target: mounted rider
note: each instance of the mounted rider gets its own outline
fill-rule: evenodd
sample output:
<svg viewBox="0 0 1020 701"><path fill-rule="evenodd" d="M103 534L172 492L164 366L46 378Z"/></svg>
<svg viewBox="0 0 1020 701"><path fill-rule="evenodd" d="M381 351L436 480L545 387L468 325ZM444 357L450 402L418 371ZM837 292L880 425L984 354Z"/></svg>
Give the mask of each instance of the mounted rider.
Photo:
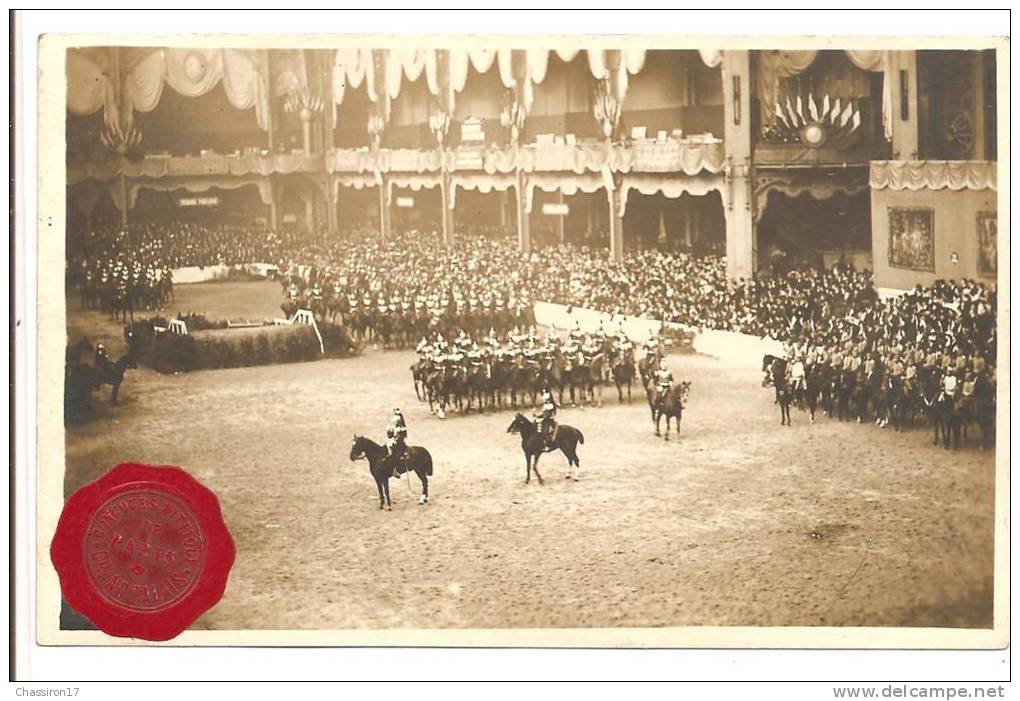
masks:
<svg viewBox="0 0 1020 701"><path fill-rule="evenodd" d="M791 390L795 392L799 390L803 391L806 390L806 378L805 365L802 356L798 350L793 357L793 361L790 363L788 371L790 376Z"/></svg>
<svg viewBox="0 0 1020 701"><path fill-rule="evenodd" d="M424 360L427 356L431 354L432 348L425 336L422 336L416 347L416 352L420 360Z"/></svg>
<svg viewBox="0 0 1020 701"><path fill-rule="evenodd" d="M500 347L500 342L496 333L494 327L490 327L488 335L484 341L484 343L488 345L490 349L494 351Z"/></svg>
<svg viewBox="0 0 1020 701"><path fill-rule="evenodd" d="M622 328L617 333L614 340L614 347L616 352L621 356L633 350L633 343Z"/></svg>
<svg viewBox="0 0 1020 701"><path fill-rule="evenodd" d="M392 458L393 472L393 476L399 478L400 474L398 467L403 459L406 448L407 427L406 422L399 408L394 408L389 424L386 429L388 457Z"/></svg>
<svg viewBox="0 0 1020 701"><path fill-rule="evenodd" d="M941 399L948 399L955 402L959 389L959 381L955 372L947 372L944 376L942 382L942 395Z"/></svg>
<svg viewBox="0 0 1020 701"><path fill-rule="evenodd" d="M468 361L471 366L476 368L481 367L484 363L484 353L477 343L473 343L467 354Z"/></svg>
<svg viewBox="0 0 1020 701"><path fill-rule="evenodd" d="M648 337L643 344L643 348L645 352L646 357L650 358L660 354L660 345L659 340L655 333L655 331L650 329Z"/></svg>
<svg viewBox="0 0 1020 701"><path fill-rule="evenodd" d="M569 335L570 340L575 343L580 344L585 335L581 329L579 320L575 320L574 328L570 330Z"/></svg>
<svg viewBox="0 0 1020 701"><path fill-rule="evenodd" d="M660 361L657 370L655 371L656 389L655 405L660 405L666 393L672 388L674 380L673 376L667 364L666 360L663 356Z"/></svg>
<svg viewBox="0 0 1020 701"><path fill-rule="evenodd" d="M544 386L541 392L541 412L537 419L539 433L550 448L555 447L558 435L559 426L555 419L557 407L552 391L548 386Z"/></svg>

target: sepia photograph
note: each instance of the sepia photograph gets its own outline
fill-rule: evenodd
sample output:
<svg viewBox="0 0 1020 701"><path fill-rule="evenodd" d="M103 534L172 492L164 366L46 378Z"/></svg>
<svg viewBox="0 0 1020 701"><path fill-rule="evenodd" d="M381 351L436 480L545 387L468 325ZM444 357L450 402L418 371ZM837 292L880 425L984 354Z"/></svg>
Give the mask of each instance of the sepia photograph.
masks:
<svg viewBox="0 0 1020 701"><path fill-rule="evenodd" d="M996 581L1009 541L995 520L1008 491L1008 331L997 298L1009 275L1009 233L998 229L1000 115L1008 99L1008 45L1003 39L732 39L560 35L558 36L44 36L39 70L53 110L39 120L57 171L41 171L39 188L62 201L40 256L40 343L39 412L38 637L47 644L352 644L619 646L994 647L1008 644L1008 591Z"/></svg>

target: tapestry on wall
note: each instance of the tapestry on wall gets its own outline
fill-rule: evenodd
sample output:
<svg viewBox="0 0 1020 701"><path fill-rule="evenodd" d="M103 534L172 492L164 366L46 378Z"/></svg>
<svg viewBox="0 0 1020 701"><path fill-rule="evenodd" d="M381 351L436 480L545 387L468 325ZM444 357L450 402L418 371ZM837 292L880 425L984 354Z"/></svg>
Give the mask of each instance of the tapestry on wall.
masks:
<svg viewBox="0 0 1020 701"><path fill-rule="evenodd" d="M921 270L934 271L934 210L930 208L910 208L890 207L888 211L889 225L888 259L891 266Z"/></svg>
<svg viewBox="0 0 1020 701"><path fill-rule="evenodd" d="M978 272L993 275L997 273L997 213L988 211L977 212L978 265Z"/></svg>

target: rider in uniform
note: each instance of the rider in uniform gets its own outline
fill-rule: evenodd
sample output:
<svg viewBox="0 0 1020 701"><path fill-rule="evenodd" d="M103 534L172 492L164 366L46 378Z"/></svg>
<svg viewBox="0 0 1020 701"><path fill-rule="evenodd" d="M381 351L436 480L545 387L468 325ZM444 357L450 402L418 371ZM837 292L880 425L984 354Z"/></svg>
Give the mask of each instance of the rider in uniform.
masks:
<svg viewBox="0 0 1020 701"><path fill-rule="evenodd" d="M625 356L628 352L633 350L633 344L621 327L615 338L615 347L616 351L620 357Z"/></svg>
<svg viewBox="0 0 1020 701"><path fill-rule="evenodd" d="M649 330L649 335L643 345L645 351L646 357L653 357L659 353L659 342L653 330Z"/></svg>
<svg viewBox="0 0 1020 701"><path fill-rule="evenodd" d="M655 373L656 381L656 404L660 403L664 397L667 391L671 390L674 379L672 374L669 369L665 357L660 360L659 366Z"/></svg>
<svg viewBox="0 0 1020 701"><path fill-rule="evenodd" d="M541 392L541 413L538 419L538 429L549 447L555 447L559 428L555 420L557 408L551 389L546 385Z"/></svg>
<svg viewBox="0 0 1020 701"><path fill-rule="evenodd" d="M389 452L389 456L393 459L393 476L399 478L400 474L398 470L398 466L403 457L406 450L406 445L407 429L406 422L399 408L394 408L390 422L386 429L387 443L387 448Z"/></svg>
<svg viewBox="0 0 1020 701"><path fill-rule="evenodd" d="M793 360L789 367L789 371L791 380L791 388L794 392L806 389L805 370L805 366L799 350L793 355Z"/></svg>

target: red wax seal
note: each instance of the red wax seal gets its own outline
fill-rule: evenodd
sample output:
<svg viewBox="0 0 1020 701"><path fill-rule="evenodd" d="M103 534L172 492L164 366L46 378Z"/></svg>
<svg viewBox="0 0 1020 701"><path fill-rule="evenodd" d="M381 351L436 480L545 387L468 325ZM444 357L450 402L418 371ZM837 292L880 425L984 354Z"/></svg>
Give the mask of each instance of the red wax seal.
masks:
<svg viewBox="0 0 1020 701"><path fill-rule="evenodd" d="M59 576L63 595L69 604L107 634L155 641L168 640L178 635L221 598L235 555L234 543L224 523L216 496L181 468L124 463L72 495L65 504L51 547L51 558Z"/></svg>

